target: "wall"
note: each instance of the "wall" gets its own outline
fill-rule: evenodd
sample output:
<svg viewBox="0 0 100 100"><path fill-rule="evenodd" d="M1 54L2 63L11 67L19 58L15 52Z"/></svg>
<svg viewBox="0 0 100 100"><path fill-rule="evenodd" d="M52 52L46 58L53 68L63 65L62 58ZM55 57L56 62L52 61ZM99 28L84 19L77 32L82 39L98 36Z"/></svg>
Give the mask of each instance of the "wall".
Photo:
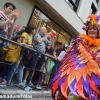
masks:
<svg viewBox="0 0 100 100"><path fill-rule="evenodd" d="M14 4L16 7L18 11L19 9L20 15L19 13L19 18L18 18L16 23L20 25L22 26L20 27L25 26L26 26L30 17L31 13L33 9L33 8L34 5L33 0L0 0L0 9L3 10L3 6L6 2L10 2Z"/></svg>
<svg viewBox="0 0 100 100"><path fill-rule="evenodd" d="M80 18L85 22L87 17L88 15L89 17L89 14L92 3L92 1L98 11L97 10L97 14L100 14L100 9L96 2L96 0L81 0L78 10L78 12L77 13Z"/></svg>
<svg viewBox="0 0 100 100"><path fill-rule="evenodd" d="M45 0L48 4L52 6L64 19L69 23L80 33L84 33L84 32L81 28L82 25L83 27L83 22L82 21L76 13L71 9L69 5L68 5L66 0Z"/></svg>

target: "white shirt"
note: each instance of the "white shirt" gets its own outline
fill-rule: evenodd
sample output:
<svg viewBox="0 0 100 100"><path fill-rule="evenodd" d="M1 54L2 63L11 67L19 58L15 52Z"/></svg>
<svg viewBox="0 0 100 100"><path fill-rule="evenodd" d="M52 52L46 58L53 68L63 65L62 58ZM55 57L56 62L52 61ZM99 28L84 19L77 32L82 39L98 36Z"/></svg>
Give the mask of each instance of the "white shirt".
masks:
<svg viewBox="0 0 100 100"><path fill-rule="evenodd" d="M59 61L61 61L65 55L67 53L65 51L61 51L61 52L58 57L57 57Z"/></svg>

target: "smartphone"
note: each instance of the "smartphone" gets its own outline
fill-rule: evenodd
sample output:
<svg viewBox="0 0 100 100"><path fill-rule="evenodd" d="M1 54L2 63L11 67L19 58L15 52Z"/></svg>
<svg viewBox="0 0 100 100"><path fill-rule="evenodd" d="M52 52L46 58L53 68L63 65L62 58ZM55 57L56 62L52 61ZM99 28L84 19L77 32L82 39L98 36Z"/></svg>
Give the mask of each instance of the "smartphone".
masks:
<svg viewBox="0 0 100 100"><path fill-rule="evenodd" d="M50 36L52 37L56 37L56 32L53 30L52 29Z"/></svg>
<svg viewBox="0 0 100 100"><path fill-rule="evenodd" d="M17 15L19 15L19 11L17 9L15 13Z"/></svg>

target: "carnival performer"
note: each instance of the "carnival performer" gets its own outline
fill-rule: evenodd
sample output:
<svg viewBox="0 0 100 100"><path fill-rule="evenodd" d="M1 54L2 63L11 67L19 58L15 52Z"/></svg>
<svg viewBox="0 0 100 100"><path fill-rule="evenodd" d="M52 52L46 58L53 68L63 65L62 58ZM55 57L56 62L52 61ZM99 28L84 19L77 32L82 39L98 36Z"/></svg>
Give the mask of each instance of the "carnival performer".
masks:
<svg viewBox="0 0 100 100"><path fill-rule="evenodd" d="M56 72L54 77L51 82L50 85L52 85L52 96L54 100L68 100L69 91L74 95L74 99L72 100L98 100L98 95L100 95L100 90L99 92L100 84L100 67L99 69L100 63L100 42L99 35L100 27L99 22L100 16L98 15L92 15L88 17L88 21L85 23L83 28L86 32L86 34L81 34L78 36L74 38L74 43L72 47L68 53L66 53L66 54L62 61L60 65L60 67L57 72ZM58 95L57 97L55 96Z"/></svg>

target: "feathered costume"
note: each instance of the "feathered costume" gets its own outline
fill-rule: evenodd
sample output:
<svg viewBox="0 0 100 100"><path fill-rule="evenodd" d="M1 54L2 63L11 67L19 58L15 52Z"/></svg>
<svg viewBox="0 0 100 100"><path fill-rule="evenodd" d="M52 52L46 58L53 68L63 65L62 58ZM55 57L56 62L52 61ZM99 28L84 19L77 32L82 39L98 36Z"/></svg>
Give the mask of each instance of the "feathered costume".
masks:
<svg viewBox="0 0 100 100"><path fill-rule="evenodd" d="M83 98L79 100L97 100L99 94L100 96L100 90L99 92L100 84L100 70L99 66L100 60L100 39L93 39L88 36L89 35L82 34L74 39L74 44L71 49L70 52L66 53L65 58L64 56L62 63L61 61L61 66L55 74L55 75L51 82L52 88L52 96L54 100L64 100L68 100L68 90L76 96L80 98L80 97ZM57 99L55 96L58 91L60 95L59 97L59 94ZM95 15L90 16L93 20L94 22L93 16ZM99 18L97 15L96 19ZM62 99L61 98L62 96Z"/></svg>

